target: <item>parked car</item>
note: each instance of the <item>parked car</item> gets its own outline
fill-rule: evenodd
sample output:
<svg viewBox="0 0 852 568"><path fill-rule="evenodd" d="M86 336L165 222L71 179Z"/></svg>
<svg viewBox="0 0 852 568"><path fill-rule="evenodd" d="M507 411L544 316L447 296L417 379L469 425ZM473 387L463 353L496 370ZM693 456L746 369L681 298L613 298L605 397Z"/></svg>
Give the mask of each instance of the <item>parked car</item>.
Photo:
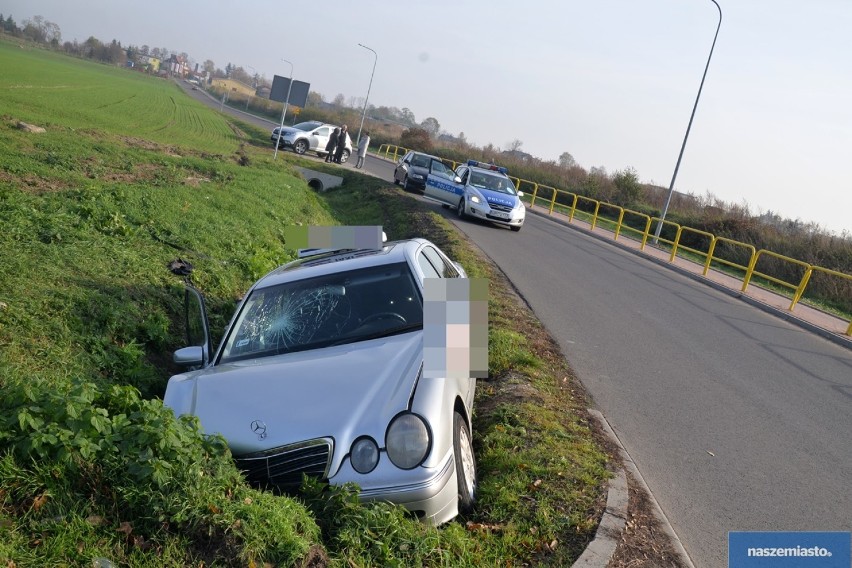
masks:
<svg viewBox="0 0 852 568"><path fill-rule="evenodd" d="M441 176L447 179L455 179L455 174L450 167L445 166L439 157L415 151L409 151L399 161L394 171L394 183L403 186L406 191L419 190L422 194L425 190L426 178L431 173Z"/></svg>
<svg viewBox="0 0 852 568"><path fill-rule="evenodd" d="M174 352L175 363L195 369L170 377L163 402L178 415L197 415L204 432L223 435L239 467L251 483L285 491L297 488L304 474L335 484L358 483L363 500L384 500L403 505L429 523L442 524L472 505L476 490L476 472L470 432L475 378L423 379L423 293L425 277L466 278L464 270L428 240L414 239L386 243L379 249L322 251L279 267L256 282L241 301L215 352L211 345L203 298L197 290L187 286L187 328L193 330L186 347Z"/></svg>
<svg viewBox="0 0 852 568"><path fill-rule="evenodd" d="M456 179L449 181L442 176L427 175L425 196L440 202L446 207L455 207L459 218L473 217L508 227L513 231L520 231L525 219L525 207L521 199L523 193L517 190L509 176L506 168L469 159L467 164L458 166L455 171Z"/></svg>
<svg viewBox="0 0 852 568"><path fill-rule="evenodd" d="M329 138L337 126L317 121L306 121L290 127L286 126L281 130L279 148L290 148L296 153L301 155L309 151L315 152L321 157L327 155L326 148ZM346 143L341 162L346 162L352 152L352 141L347 131L346 138ZM279 143L279 131L282 127L277 127L272 130L270 138L273 144Z"/></svg>

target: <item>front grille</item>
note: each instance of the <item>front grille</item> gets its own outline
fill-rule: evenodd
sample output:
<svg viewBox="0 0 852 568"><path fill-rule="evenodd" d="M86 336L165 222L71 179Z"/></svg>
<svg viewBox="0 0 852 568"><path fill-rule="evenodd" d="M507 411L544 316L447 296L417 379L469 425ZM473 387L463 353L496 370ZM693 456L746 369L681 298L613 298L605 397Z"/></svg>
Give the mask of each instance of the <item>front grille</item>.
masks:
<svg viewBox="0 0 852 568"><path fill-rule="evenodd" d="M261 486L274 486L285 491L298 489L302 481L302 476L306 475L326 480L329 460L332 453L333 441L329 438L321 438L275 448L257 453L235 456L235 463L250 483Z"/></svg>
<svg viewBox="0 0 852 568"><path fill-rule="evenodd" d="M489 201L489 205L492 210L494 210L506 212L511 212L513 208L511 206L501 205L503 204L490 203Z"/></svg>

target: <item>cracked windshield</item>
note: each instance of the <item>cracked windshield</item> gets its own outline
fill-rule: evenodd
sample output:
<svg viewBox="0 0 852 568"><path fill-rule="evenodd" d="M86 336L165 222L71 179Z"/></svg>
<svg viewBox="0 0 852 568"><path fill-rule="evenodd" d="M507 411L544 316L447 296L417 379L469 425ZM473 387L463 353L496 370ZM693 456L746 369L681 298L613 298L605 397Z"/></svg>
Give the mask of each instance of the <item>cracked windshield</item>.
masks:
<svg viewBox="0 0 852 568"><path fill-rule="evenodd" d="M400 263L299 281L255 290L246 302L228 339L222 357L222 362L291 352L375 338L422 328L423 317L421 296L406 264Z"/></svg>

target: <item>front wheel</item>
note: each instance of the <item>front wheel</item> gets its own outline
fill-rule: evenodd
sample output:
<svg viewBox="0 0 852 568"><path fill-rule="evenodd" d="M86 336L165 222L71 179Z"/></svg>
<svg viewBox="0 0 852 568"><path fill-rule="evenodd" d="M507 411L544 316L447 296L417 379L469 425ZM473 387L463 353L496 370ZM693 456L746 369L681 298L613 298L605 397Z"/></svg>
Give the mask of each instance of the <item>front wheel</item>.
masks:
<svg viewBox="0 0 852 568"><path fill-rule="evenodd" d="M453 418L453 429L454 453L458 491L458 508L460 513L467 513L472 509L476 494L476 468L471 438L467 423L461 413L455 412Z"/></svg>
<svg viewBox="0 0 852 568"><path fill-rule="evenodd" d="M465 219L467 216L465 212L465 201L463 197L459 202L457 206L457 214L460 219Z"/></svg>
<svg viewBox="0 0 852 568"><path fill-rule="evenodd" d="M305 154L308 149L308 144L306 140L298 140L294 145L294 152L300 155Z"/></svg>

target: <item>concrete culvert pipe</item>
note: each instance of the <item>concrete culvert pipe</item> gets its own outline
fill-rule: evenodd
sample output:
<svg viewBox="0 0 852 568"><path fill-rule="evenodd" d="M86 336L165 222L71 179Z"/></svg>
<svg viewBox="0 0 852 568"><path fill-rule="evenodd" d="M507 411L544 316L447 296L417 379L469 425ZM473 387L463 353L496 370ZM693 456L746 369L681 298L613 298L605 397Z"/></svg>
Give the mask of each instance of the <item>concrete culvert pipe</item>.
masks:
<svg viewBox="0 0 852 568"><path fill-rule="evenodd" d="M324 188L323 182L317 178L313 178L308 181L308 186L315 190L315 191L322 192Z"/></svg>

